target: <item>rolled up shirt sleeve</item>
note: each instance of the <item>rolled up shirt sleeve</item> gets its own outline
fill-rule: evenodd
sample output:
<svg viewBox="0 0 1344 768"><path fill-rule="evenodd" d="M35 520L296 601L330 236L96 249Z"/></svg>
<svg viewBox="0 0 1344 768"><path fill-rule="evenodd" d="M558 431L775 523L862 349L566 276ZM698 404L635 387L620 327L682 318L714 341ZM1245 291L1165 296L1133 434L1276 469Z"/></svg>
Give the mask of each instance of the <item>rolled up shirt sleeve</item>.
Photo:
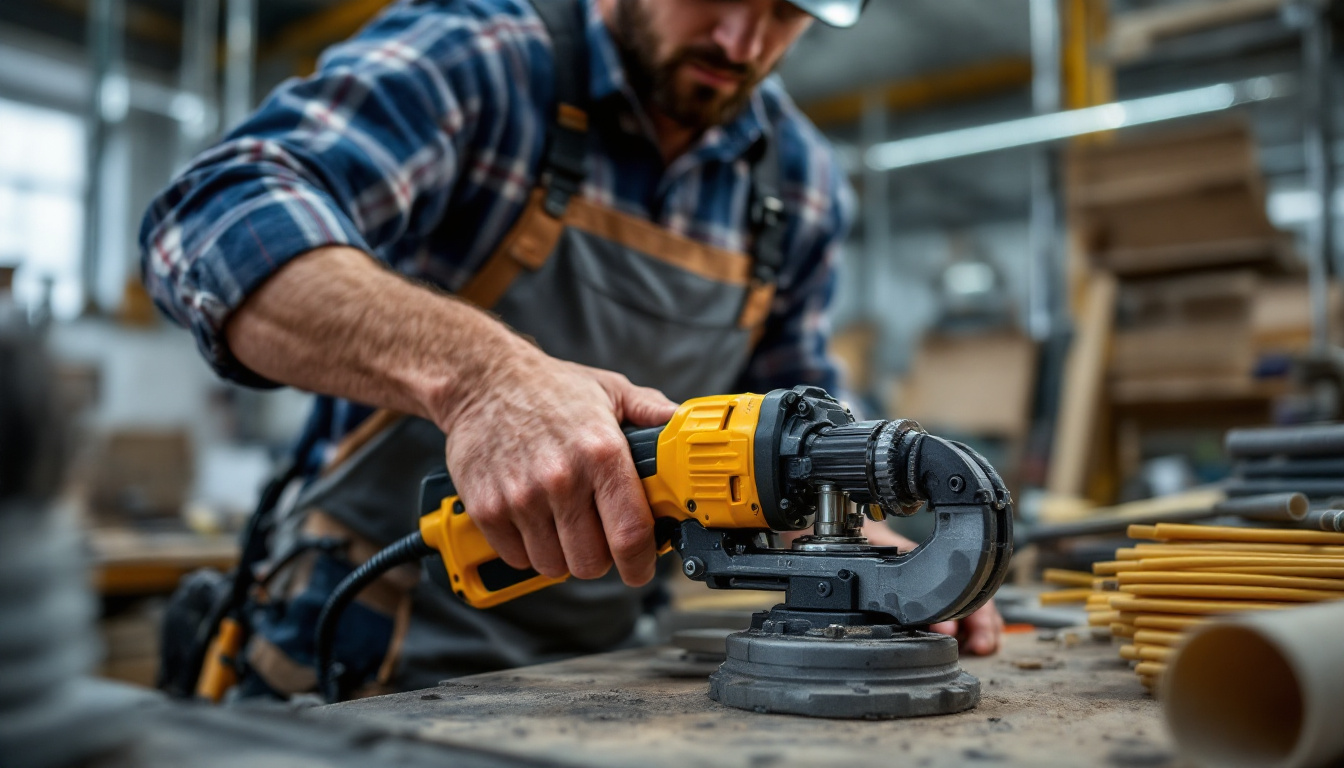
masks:
<svg viewBox="0 0 1344 768"><path fill-rule="evenodd" d="M430 13L413 4L397 4L350 41L328 51L314 76L282 83L255 114L231 132L223 142L194 160L150 206L140 232L142 279L158 307L173 321L191 330L203 355L221 377L254 386L275 386L239 363L230 353L223 332L230 317L263 282L295 257L322 246L350 246L380 258L397 238L426 233L441 218L471 130L486 99L478 68L493 65L482 60L480 47L485 44L473 18Z"/></svg>

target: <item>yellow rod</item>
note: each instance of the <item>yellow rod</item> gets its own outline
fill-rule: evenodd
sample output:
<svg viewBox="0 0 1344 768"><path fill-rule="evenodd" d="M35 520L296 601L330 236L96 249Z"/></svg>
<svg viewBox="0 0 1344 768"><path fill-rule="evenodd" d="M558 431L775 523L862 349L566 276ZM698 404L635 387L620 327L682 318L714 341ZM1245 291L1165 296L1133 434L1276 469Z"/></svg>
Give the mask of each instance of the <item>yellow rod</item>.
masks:
<svg viewBox="0 0 1344 768"><path fill-rule="evenodd" d="M1185 598L1298 602L1315 602L1344 599L1344 593L1336 591L1245 586L1186 584L1135 584L1121 586L1121 592L1142 597L1172 597Z"/></svg>
<svg viewBox="0 0 1344 768"><path fill-rule="evenodd" d="M1344 546L1242 542L1217 542L1183 541L1178 544L1158 543L1138 543L1132 548L1141 551L1159 551L1177 547L1189 549L1209 549L1239 552L1250 552L1305 555L1314 554L1337 556L1344 556Z"/></svg>
<svg viewBox="0 0 1344 768"><path fill-rule="evenodd" d="M1183 631L1194 628L1211 620L1207 617L1188 616L1182 615L1138 614L1133 618L1132 623L1136 629L1152 629L1172 631Z"/></svg>
<svg viewBox="0 0 1344 768"><path fill-rule="evenodd" d="M1080 587L1092 587L1093 575L1087 572L1048 568L1042 572L1042 581L1047 584L1063 586Z"/></svg>
<svg viewBox="0 0 1344 768"><path fill-rule="evenodd" d="M1344 567L1344 559L1332 558L1307 558L1292 556L1211 555L1187 557L1146 559L1137 561L1137 568L1129 570L1160 571L1187 570L1195 568L1226 567Z"/></svg>
<svg viewBox="0 0 1344 768"><path fill-rule="evenodd" d="M1136 629L1134 640L1135 644L1170 646L1177 645L1187 636L1182 632L1146 629Z"/></svg>
<svg viewBox="0 0 1344 768"><path fill-rule="evenodd" d="M1166 669L1166 664L1154 661L1143 661L1136 665L1135 672L1142 677L1157 677L1162 675Z"/></svg>
<svg viewBox="0 0 1344 768"><path fill-rule="evenodd" d="M1157 525L1146 525L1135 524L1128 526L1127 537L1134 539L1158 539Z"/></svg>
<svg viewBox="0 0 1344 768"><path fill-rule="evenodd" d="M1255 610L1276 610L1289 607L1282 603L1244 601L1234 600L1201 600L1146 598L1122 596L1111 599L1111 608L1124 612L1192 614L1204 614L1213 615Z"/></svg>
<svg viewBox="0 0 1344 768"><path fill-rule="evenodd" d="M1120 646L1119 653L1122 658L1133 661L1143 661L1166 662L1174 653L1174 649L1168 646L1131 644Z"/></svg>
<svg viewBox="0 0 1344 768"><path fill-rule="evenodd" d="M1093 589L1089 588L1068 589L1049 592L1041 593L1039 597L1039 601L1041 605L1054 605L1068 603L1078 603L1086 601L1093 593Z"/></svg>
<svg viewBox="0 0 1344 768"><path fill-rule="evenodd" d="M1134 636L1136 628L1128 624L1118 622L1114 622L1109 625L1109 630L1114 637L1130 638Z"/></svg>
<svg viewBox="0 0 1344 768"><path fill-rule="evenodd" d="M1096 575L1113 575L1123 571L1136 570L1140 566L1135 562L1102 561L1093 564L1093 573Z"/></svg>
<svg viewBox="0 0 1344 768"><path fill-rule="evenodd" d="M1232 527L1161 523L1155 526L1155 536L1146 536L1134 538L1157 538L1163 540L1235 541L1272 543L1337 545L1344 544L1344 533L1334 533L1321 531ZM1131 532L1139 526L1130 526Z"/></svg>
<svg viewBox="0 0 1344 768"><path fill-rule="evenodd" d="M1087 623L1091 626L1108 626L1113 622L1117 621L1119 617L1119 611L1107 611L1103 612L1094 612L1089 614Z"/></svg>
<svg viewBox="0 0 1344 768"><path fill-rule="evenodd" d="M1344 558L1344 554L1324 553L1275 552L1260 550L1245 551L1226 549L1189 547L1181 545L1169 545L1161 547L1145 549L1135 548L1121 548L1116 551L1115 560L1123 562L1150 559L1162 559L1180 557L1209 557L1213 556L1263 558L1276 558L1285 556L1304 559L1322 559L1327 560Z"/></svg>
<svg viewBox="0 0 1344 768"><path fill-rule="evenodd" d="M1171 572L1155 571L1139 571L1120 574L1117 581L1121 585L1144 584L1177 584L1220 585L1337 591L1344 591L1344 579L1307 578L1235 573L1217 573L1182 571Z"/></svg>
<svg viewBox="0 0 1344 768"><path fill-rule="evenodd" d="M1192 569L1188 572L1205 573L1232 573L1285 576L1328 579L1337 579L1344 578L1344 567L1287 567L1275 566L1263 567L1217 567Z"/></svg>

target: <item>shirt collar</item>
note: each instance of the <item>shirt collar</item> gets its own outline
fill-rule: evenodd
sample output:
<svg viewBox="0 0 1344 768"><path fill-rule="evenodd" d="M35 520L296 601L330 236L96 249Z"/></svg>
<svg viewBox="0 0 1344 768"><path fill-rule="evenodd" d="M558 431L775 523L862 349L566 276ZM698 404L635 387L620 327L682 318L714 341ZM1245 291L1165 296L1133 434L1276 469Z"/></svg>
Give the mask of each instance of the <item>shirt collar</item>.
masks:
<svg viewBox="0 0 1344 768"><path fill-rule="evenodd" d="M598 9L596 0L584 0L586 8L586 35L589 53L590 99L595 104L616 94L623 96L642 122L648 125L648 121L636 95L630 86L614 41ZM744 154L766 131L767 122L761 94L762 82L753 92L747 106L738 117L726 124L708 129L688 155L695 155L707 159L732 160Z"/></svg>

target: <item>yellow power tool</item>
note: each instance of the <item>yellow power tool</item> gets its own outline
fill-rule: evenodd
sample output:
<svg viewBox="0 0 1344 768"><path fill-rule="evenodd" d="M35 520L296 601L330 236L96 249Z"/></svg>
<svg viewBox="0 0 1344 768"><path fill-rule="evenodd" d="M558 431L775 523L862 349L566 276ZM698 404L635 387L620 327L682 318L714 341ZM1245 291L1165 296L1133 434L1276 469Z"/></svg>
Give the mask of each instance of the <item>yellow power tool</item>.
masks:
<svg viewBox="0 0 1344 768"><path fill-rule="evenodd" d="M686 575L717 589L770 589L787 593L776 621L810 626L824 621L843 626L923 626L966 615L987 601L1006 573L1012 540L1012 508L1007 490L991 466L967 446L930 435L910 420L856 422L850 411L820 388L802 386L764 394L738 394L699 398L685 402L665 426L626 432L633 458L653 512L660 553L676 550ZM423 481L419 530L379 553L339 584L321 614L317 639L318 666L328 699L339 699L345 686L330 655L336 619L355 594L390 568L434 554L441 555L452 590L470 605L484 609L563 581L506 565L475 525L446 473ZM935 534L911 553L869 545L861 533L862 519L911 514L923 507L935 514ZM787 549L773 549L764 533L810 529Z"/></svg>

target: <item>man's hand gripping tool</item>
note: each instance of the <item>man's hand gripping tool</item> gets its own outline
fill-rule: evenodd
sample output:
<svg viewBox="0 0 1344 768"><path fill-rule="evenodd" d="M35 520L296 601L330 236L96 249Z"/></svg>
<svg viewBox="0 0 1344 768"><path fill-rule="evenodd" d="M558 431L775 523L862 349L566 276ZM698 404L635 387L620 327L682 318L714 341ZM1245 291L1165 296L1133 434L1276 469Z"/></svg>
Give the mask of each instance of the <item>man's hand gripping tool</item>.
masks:
<svg viewBox="0 0 1344 768"><path fill-rule="evenodd" d="M825 623L840 616L862 616L862 623L920 627L965 616L987 602L1005 577L1012 548L1012 509L1009 494L993 467L965 445L927 434L909 420L855 422L848 410L819 388L802 386L768 393L715 396L686 401L664 427L628 431L632 454L653 511L660 552L677 551L686 575L715 589L777 590L786 592L781 609ZM419 531L392 545L351 574L332 595L319 620L318 657L327 698L340 698L340 669L331 670L330 652L336 617L357 592L391 567L435 553L442 555L454 593L477 608L493 606L562 581L511 567L501 560L472 521L446 474L424 480ZM923 507L936 518L933 536L911 552L869 545L860 532L863 518L913 514ZM763 533L810 529L787 549L771 548Z"/></svg>

